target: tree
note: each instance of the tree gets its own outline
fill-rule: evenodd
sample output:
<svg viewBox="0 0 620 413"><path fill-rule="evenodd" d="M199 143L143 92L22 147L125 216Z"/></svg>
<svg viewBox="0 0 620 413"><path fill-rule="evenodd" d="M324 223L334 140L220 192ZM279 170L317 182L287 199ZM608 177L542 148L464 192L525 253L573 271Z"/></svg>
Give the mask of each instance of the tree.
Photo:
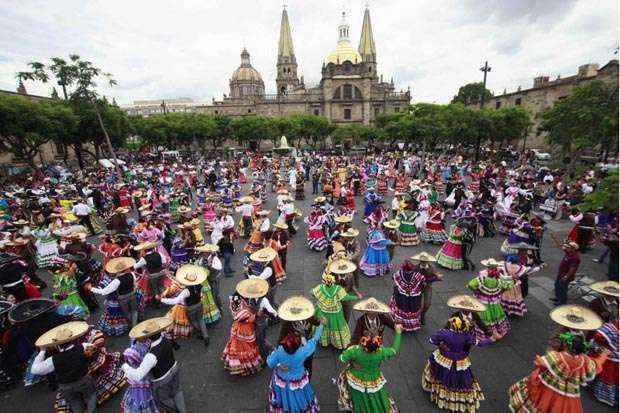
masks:
<svg viewBox="0 0 620 413"><path fill-rule="evenodd" d="M470 83L460 87L457 96L456 94L450 103L460 103L464 105L467 105L479 102L484 90L485 98L486 99L493 97L493 93L487 89L485 89L482 82L476 82Z"/></svg>
<svg viewBox="0 0 620 413"><path fill-rule="evenodd" d="M333 127L325 117L307 114L298 114L290 117L292 126L291 131L291 140L293 144L297 141L304 139L306 143L316 148L319 142L324 142L327 137L332 132Z"/></svg>
<svg viewBox="0 0 620 413"><path fill-rule="evenodd" d="M543 112L542 130L548 132L547 140L553 146L560 149L564 154L570 158L570 168L573 168L575 164L580 158L581 153L587 148L601 147L608 152L612 148L618 148L618 90L608 86L601 81L595 80L584 85L575 87L569 96L556 102L554 106Z"/></svg>
<svg viewBox="0 0 620 413"><path fill-rule="evenodd" d="M608 176L603 181L600 186L591 193L585 196L583 203L579 205L580 210L584 211L594 211L600 208L605 208L611 211L617 211L619 203L619 194L618 189L620 184L619 179L619 169L613 169L608 171Z"/></svg>
<svg viewBox="0 0 620 413"><path fill-rule="evenodd" d="M226 115L216 115L214 118L216 125L217 130L217 134L222 141L226 141L232 137L232 131L231 124L232 120L230 116Z"/></svg>
<svg viewBox="0 0 620 413"><path fill-rule="evenodd" d="M95 91L97 85L96 81L103 77L110 86L117 84L110 74L95 66L89 61L83 60L77 55L73 54L69 56L69 61L58 57L50 58L51 63L47 66L40 62L33 62L29 64L31 71L18 72L16 76L20 82L24 80L30 80L48 83L53 77L57 84L62 88L64 99L78 105L89 103L94 105L96 117L103 131L108 148L114 159L115 158L113 146L105 128L98 106L102 103ZM82 146L84 134L89 131L79 131L74 136L73 144L80 168L84 167L82 156ZM120 174L118 167L116 171Z"/></svg>
<svg viewBox="0 0 620 413"><path fill-rule="evenodd" d="M34 160L41 146L50 141L72 134L77 125L77 118L67 106L56 102L36 101L21 97L5 96L0 96L0 149L7 151L27 162L32 168L35 164Z"/></svg>
<svg viewBox="0 0 620 413"><path fill-rule="evenodd" d="M489 115L491 119L493 132L491 136L491 147L494 147L497 142L502 148L505 143L513 140L524 139L532 125L531 117L526 110L520 107L511 107L490 111Z"/></svg>

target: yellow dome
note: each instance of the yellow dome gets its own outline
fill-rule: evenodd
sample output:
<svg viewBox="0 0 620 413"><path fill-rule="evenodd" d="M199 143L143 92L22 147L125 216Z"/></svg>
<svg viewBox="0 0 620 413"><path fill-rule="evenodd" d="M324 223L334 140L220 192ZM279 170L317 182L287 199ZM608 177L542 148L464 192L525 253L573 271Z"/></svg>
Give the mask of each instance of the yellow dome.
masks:
<svg viewBox="0 0 620 413"><path fill-rule="evenodd" d="M261 76L257 70L252 67L247 67L241 66L234 71L232 75L232 81L247 81L258 82L262 83L263 81Z"/></svg>
<svg viewBox="0 0 620 413"><path fill-rule="evenodd" d="M325 64L333 63L334 64L341 64L348 60L352 63L355 64L362 62L362 58L358 51L353 48L350 42L346 41L340 41L337 46L335 50L331 52L325 60Z"/></svg>

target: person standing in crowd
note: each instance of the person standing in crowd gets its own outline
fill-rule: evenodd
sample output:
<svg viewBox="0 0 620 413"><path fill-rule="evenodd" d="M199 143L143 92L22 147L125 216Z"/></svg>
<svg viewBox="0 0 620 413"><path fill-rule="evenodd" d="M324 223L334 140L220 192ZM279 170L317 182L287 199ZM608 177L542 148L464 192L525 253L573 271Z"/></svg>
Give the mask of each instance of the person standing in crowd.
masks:
<svg viewBox="0 0 620 413"><path fill-rule="evenodd" d="M579 247L574 241L567 241L561 246L564 252L564 256L562 259L558 268L555 284L555 297L549 299L556 305L561 305L566 304L569 284L574 280L581 261L580 255L578 251Z"/></svg>

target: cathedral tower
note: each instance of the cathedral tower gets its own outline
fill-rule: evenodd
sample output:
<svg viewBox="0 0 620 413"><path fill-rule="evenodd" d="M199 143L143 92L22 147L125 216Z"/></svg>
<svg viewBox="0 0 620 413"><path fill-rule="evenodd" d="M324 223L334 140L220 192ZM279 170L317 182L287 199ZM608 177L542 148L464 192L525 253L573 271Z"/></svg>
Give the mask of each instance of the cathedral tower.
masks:
<svg viewBox="0 0 620 413"><path fill-rule="evenodd" d="M284 95L288 89L295 87L299 85L299 80L297 76L297 64L294 52L292 37L286 8L283 8L282 15L280 33L278 48L277 71L276 83L278 95Z"/></svg>
<svg viewBox="0 0 620 413"><path fill-rule="evenodd" d="M358 51L362 57L362 61L367 64L372 74L376 77L376 61L377 63L375 45L369 11L368 7L367 7L364 14L363 22L358 50Z"/></svg>

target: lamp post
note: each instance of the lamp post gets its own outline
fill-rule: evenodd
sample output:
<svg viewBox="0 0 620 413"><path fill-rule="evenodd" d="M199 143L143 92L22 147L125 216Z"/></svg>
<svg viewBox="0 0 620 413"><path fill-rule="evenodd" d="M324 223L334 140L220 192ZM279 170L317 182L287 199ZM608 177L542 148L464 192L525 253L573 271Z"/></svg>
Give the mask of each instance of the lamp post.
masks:
<svg viewBox="0 0 620 413"><path fill-rule="evenodd" d="M484 106L486 94L486 89L487 73L491 71L491 67L488 65L488 61L485 61L485 65L481 68L479 70L483 72L483 88L481 93L480 102L480 108L481 110ZM479 159L480 147L480 137L479 134L476 138L475 157L476 163Z"/></svg>

